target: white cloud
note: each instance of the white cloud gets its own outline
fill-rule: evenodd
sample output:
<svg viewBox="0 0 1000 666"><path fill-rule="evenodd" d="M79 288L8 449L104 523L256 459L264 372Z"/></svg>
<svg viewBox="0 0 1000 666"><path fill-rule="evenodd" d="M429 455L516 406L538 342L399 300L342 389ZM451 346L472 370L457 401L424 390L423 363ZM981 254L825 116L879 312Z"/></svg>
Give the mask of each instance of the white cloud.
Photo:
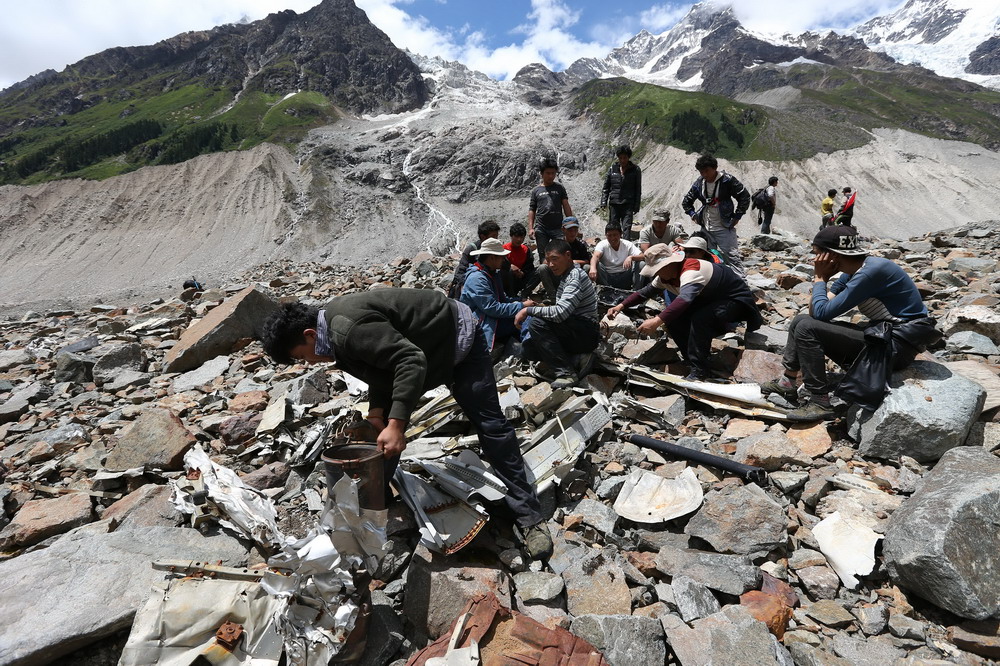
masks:
<svg viewBox="0 0 1000 666"><path fill-rule="evenodd" d="M795 34L808 30L833 29L849 28L876 15L883 14L900 6L904 0L839 0L833 3L826 0L731 0L739 20L750 29L773 34L789 32Z"/></svg>
<svg viewBox="0 0 1000 666"><path fill-rule="evenodd" d="M220 24L238 22L244 16L255 21L270 13L288 9L302 12L317 4L320 0L214 0L207 2L200 0L145 0L131 3L118 0L25 0L3 4L3 19L0 23L0 89L47 69L62 70L66 65L111 47L151 44L186 31L209 29Z"/></svg>
<svg viewBox="0 0 1000 666"><path fill-rule="evenodd" d="M658 34L666 31L673 27L691 8L687 5L665 4L655 5L641 12L640 17L640 21L641 27L654 34Z"/></svg>
<svg viewBox="0 0 1000 666"><path fill-rule="evenodd" d="M609 39L584 41L578 38L570 31L579 23L581 12L572 10L564 0L531 0L531 10L512 33L522 39L496 47L486 46L486 36L482 30L467 32L443 31L433 26L423 17L411 15L400 7L401 0L357 0L358 6L365 10L372 22L385 32L397 46L420 53L458 61L498 79L509 79L527 64L540 62L559 71L581 57L603 57L613 48L621 43L620 34L608 35Z"/></svg>

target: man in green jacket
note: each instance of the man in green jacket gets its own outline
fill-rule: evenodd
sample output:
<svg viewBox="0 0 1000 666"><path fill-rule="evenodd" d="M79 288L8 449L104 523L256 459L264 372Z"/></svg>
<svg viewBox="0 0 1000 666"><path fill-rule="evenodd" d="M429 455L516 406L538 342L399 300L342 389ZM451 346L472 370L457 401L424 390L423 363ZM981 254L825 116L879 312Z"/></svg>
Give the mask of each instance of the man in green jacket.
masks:
<svg viewBox="0 0 1000 666"><path fill-rule="evenodd" d="M370 411L366 418L379 432L377 443L387 459L396 459L406 447L405 430L419 399L428 390L445 384L450 388L459 407L476 428L483 455L508 487L506 499L524 533L527 551L535 559L545 559L552 553L552 542L544 523L535 487L528 480L515 431L504 416L499 403L493 366L481 326L469 307L434 290L386 288L340 296L321 309L298 303L287 304L266 321L262 338L265 351L279 364L296 361L329 362L368 383Z"/></svg>

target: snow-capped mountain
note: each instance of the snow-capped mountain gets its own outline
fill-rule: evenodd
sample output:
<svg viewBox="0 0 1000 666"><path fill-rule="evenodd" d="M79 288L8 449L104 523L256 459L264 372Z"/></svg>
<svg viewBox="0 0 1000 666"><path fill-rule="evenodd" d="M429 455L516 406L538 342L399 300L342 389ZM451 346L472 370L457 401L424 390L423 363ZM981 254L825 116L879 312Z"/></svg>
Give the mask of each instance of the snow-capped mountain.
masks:
<svg viewBox="0 0 1000 666"><path fill-rule="evenodd" d="M707 50L716 51L719 44L729 41L740 33L750 35L739 23L730 7L709 1L693 5L685 17L668 31L655 36L644 29L603 59L581 59L569 66L565 73L569 79L579 81L616 76L622 76L638 81L649 82L678 89L700 89L703 83L698 55Z"/></svg>
<svg viewBox="0 0 1000 666"><path fill-rule="evenodd" d="M873 49L882 51L900 62L919 64L943 76L961 78L986 86L1000 89L1000 3L987 0L911 0L894 12L873 19L857 27L854 32Z"/></svg>

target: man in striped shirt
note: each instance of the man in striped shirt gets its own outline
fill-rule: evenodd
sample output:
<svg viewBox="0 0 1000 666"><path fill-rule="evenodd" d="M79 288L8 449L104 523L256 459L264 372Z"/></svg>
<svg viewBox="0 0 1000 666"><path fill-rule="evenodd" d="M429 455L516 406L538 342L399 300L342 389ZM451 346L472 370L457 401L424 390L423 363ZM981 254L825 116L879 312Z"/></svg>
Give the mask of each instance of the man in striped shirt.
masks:
<svg viewBox="0 0 1000 666"><path fill-rule="evenodd" d="M555 304L550 306L531 305L520 310L515 317L515 326L527 328L521 339L526 353L531 360L544 361L551 365L556 375L552 388L566 388L572 386L585 375L594 358L592 354L600 339L596 290L587 273L574 262L569 244L564 240L553 240L546 246L545 263L557 280ZM578 355L575 361L571 355Z"/></svg>

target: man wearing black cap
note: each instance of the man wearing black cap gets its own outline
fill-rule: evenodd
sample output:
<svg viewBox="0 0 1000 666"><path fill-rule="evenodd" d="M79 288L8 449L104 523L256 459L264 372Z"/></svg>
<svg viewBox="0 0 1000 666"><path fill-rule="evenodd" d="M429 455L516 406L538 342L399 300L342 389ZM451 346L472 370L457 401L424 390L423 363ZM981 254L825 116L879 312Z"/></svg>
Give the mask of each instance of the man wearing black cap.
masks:
<svg viewBox="0 0 1000 666"><path fill-rule="evenodd" d="M798 391L795 381L800 370L809 396L808 403L790 414L798 420L819 420L833 418L824 359L828 357L845 369L849 368L865 347L864 327L833 320L855 307L872 322L889 321L898 324L928 317L928 312L912 279L895 263L887 259L869 256L868 251L860 247L856 228L845 226L831 226L821 230L812 242L815 275L809 314L798 315L791 322L783 358L784 374L779 380L765 383L761 388L766 393L777 393L790 400L797 400ZM909 364L921 349L912 348L910 353L896 354L893 368L899 370ZM839 279L829 282L839 272Z"/></svg>

